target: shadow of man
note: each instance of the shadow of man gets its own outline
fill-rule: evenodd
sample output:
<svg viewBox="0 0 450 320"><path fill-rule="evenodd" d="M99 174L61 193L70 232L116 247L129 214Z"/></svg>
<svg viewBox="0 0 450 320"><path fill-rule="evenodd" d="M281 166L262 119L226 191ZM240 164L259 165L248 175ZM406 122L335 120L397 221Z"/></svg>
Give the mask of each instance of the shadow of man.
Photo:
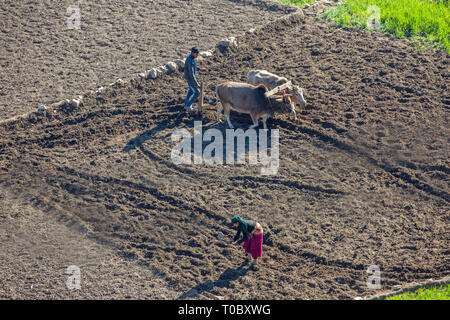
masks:
<svg viewBox="0 0 450 320"><path fill-rule="evenodd" d="M220 276L216 281L208 280L190 289L186 292L179 296L176 300L183 300L190 297L194 297L205 292L209 292L215 287L228 287L231 281L234 281L247 274L249 270L253 270L251 266L248 266L250 261L244 261L237 269L231 268L227 268Z"/></svg>

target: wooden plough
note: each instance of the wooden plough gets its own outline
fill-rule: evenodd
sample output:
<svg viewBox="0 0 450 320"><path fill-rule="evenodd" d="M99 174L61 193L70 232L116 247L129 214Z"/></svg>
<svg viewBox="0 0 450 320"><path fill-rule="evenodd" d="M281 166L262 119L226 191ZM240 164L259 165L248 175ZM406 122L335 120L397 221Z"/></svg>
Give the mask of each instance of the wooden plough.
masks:
<svg viewBox="0 0 450 320"><path fill-rule="evenodd" d="M198 111L201 115L202 112L204 96L204 89L205 85L202 81L202 83L200 83L200 89L199 102Z"/></svg>

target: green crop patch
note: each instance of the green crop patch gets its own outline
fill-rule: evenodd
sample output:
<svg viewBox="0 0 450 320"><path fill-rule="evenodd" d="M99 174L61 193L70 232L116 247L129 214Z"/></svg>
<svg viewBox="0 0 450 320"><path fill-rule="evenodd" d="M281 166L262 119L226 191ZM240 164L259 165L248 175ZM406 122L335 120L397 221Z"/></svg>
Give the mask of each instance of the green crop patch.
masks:
<svg viewBox="0 0 450 320"><path fill-rule="evenodd" d="M279 2L290 5L294 5L299 7L303 7L314 2L316 0L278 0Z"/></svg>
<svg viewBox="0 0 450 320"><path fill-rule="evenodd" d="M450 284L445 285L447 286L443 286L428 288L427 289L423 288L417 290L413 292L408 292L391 297L386 298L386 300L450 300Z"/></svg>
<svg viewBox="0 0 450 320"><path fill-rule="evenodd" d="M450 54L450 10L448 1L410 0L345 0L337 7L329 10L322 14L321 17L333 20L338 26L346 28L353 28L378 29L383 32L394 35L401 38L407 37L421 44L433 47L440 47Z"/></svg>

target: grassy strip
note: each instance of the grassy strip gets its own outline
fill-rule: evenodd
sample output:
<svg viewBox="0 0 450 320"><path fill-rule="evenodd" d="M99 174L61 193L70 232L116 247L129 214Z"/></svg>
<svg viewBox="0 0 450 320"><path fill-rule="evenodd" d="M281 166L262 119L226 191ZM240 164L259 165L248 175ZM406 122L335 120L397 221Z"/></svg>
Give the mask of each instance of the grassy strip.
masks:
<svg viewBox="0 0 450 320"><path fill-rule="evenodd" d="M346 28L354 28L352 27L371 29L377 28L386 33L392 34L401 37L410 37L430 46L438 45L450 54L450 10L448 1L410 0L345 0L337 7L329 10L321 16L333 20L338 26Z"/></svg>
<svg viewBox="0 0 450 320"><path fill-rule="evenodd" d="M422 288L414 292L408 292L398 295L391 297L386 298L386 300L450 300L450 284L448 284L444 287L443 285L439 287L434 287L426 289Z"/></svg>
<svg viewBox="0 0 450 320"><path fill-rule="evenodd" d="M303 7L314 2L316 0L278 0L279 2L290 5L294 5L302 8Z"/></svg>

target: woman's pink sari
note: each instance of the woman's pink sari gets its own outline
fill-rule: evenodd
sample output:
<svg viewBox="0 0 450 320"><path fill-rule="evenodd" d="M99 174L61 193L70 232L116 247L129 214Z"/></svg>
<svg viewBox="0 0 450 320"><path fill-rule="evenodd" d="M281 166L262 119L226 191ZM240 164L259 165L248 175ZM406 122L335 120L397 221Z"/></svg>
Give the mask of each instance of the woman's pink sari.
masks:
<svg viewBox="0 0 450 320"><path fill-rule="evenodd" d="M263 234L262 231L261 233L254 234L244 242L243 247L246 252L252 255L253 259L254 259L258 258L262 256Z"/></svg>

